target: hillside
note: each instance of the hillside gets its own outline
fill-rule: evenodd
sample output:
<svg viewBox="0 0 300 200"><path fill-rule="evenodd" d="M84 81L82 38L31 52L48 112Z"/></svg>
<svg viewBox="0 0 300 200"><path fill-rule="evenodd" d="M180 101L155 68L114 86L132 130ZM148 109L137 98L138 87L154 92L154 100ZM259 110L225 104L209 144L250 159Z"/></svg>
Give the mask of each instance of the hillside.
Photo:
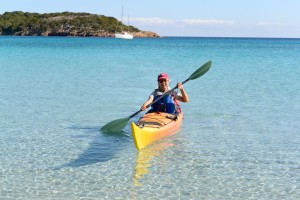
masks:
<svg viewBox="0 0 300 200"><path fill-rule="evenodd" d="M24 12L20 11L13 12L6 12L0 16L0 35L29 36L71 36L94 37L113 37L115 32L121 31L121 29L125 30L129 30L135 37L160 37L159 35L153 32L146 31L142 31L135 27L131 26L127 26L113 17L108 17L103 15L99 15L86 13L75 13L71 12L53 13L48 13L44 14Z"/></svg>

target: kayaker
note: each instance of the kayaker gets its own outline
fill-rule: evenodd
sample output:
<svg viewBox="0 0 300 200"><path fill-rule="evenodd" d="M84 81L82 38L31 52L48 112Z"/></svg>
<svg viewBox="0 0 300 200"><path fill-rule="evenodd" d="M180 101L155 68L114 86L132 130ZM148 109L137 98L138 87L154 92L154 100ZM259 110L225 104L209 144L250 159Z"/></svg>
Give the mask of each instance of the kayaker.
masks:
<svg viewBox="0 0 300 200"><path fill-rule="evenodd" d="M184 102L188 102L189 100L188 96L183 87L181 82L177 83L177 87L180 91L180 93L176 91L173 91L170 95L166 95L166 96L155 103L151 105L151 110L150 108L149 112L165 112L173 114L180 112L181 112L178 101ZM141 106L141 110L145 110L147 106L148 105L161 96L166 92L170 90L169 83L169 75L165 73L160 73L157 78L158 84L158 88L153 91L146 102Z"/></svg>

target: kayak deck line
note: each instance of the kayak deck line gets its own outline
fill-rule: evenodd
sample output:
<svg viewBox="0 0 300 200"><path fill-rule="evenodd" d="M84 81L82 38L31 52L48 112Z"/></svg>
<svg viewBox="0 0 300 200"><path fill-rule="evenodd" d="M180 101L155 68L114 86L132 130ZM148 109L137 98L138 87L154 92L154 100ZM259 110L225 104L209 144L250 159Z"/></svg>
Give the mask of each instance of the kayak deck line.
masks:
<svg viewBox="0 0 300 200"><path fill-rule="evenodd" d="M139 120L140 121L135 124L141 128L146 127L152 127L156 125L158 129L159 128L162 127L172 122L173 121L171 121L167 123L166 124L163 120L159 120L159 119L147 116L144 117L144 116L139 119ZM164 117L175 121L178 119L178 114L177 113L175 114L171 114ZM154 120L152 121L144 121L145 119L150 120ZM155 112L158 114L159 114L159 112Z"/></svg>
<svg viewBox="0 0 300 200"><path fill-rule="evenodd" d="M162 127L161 123L155 122L145 122L141 123L136 123L137 126L141 128L147 127L151 127L156 126L156 128L158 128Z"/></svg>

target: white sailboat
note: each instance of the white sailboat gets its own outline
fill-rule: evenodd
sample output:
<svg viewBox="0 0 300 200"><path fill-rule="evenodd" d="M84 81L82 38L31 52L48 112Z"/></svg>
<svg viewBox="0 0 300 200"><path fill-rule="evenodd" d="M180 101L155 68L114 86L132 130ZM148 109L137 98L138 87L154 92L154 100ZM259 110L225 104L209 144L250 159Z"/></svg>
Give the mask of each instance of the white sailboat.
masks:
<svg viewBox="0 0 300 200"><path fill-rule="evenodd" d="M115 38L124 39L133 39L133 35L126 31L122 31L121 33L115 33Z"/></svg>
<svg viewBox="0 0 300 200"><path fill-rule="evenodd" d="M130 33L128 32L130 31L123 31L121 28L121 32L116 32L115 34L115 38L122 39L133 39L133 35ZM121 22L123 22L123 5L122 8ZM128 28L129 26L129 15L128 17Z"/></svg>

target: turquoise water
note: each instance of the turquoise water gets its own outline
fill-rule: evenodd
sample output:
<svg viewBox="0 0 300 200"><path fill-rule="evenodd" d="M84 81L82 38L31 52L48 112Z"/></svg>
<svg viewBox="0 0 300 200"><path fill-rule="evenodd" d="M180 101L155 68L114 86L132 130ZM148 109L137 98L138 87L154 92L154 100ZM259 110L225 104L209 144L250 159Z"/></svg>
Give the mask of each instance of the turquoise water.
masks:
<svg viewBox="0 0 300 200"><path fill-rule="evenodd" d="M120 40L105 38L25 37L0 37L0 199L214 199L298 199L300 195L300 88L300 39L202 38L175 38ZM171 87L174 87L177 81L183 81L208 60L212 60L213 64L209 72L196 80L189 81L184 86L190 98L190 102L182 105L185 114L183 124L178 134L160 141L139 152L135 149L129 125L121 132L108 134L99 130L103 125L115 119L127 117L137 111L156 85L156 75L166 71L171 77ZM137 120L142 115L138 115L131 120Z"/></svg>

